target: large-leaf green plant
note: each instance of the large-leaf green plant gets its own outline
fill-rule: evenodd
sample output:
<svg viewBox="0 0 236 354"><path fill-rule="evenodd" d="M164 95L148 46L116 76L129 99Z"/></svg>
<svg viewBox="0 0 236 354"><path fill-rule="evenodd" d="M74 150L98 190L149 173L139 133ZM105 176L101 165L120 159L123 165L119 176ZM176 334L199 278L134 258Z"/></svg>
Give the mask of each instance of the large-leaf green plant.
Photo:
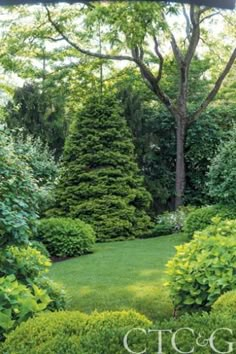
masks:
<svg viewBox="0 0 236 354"><path fill-rule="evenodd" d="M9 131L5 131L3 126L0 126L0 248L0 341L6 333L18 324L32 315L49 307L53 309L52 302L57 303L57 299L52 299L53 292L52 287L47 280L46 274L50 265L49 260L38 251L29 246L29 240L34 231L38 215L39 191L39 181L34 177L32 169L20 151L16 148L16 144Z"/></svg>
<svg viewBox="0 0 236 354"><path fill-rule="evenodd" d="M169 288L171 297L176 309L186 310L191 311L195 310L210 309L212 305L218 298L222 294L228 291L236 288L236 279L235 275L236 269L236 240L235 233L231 231L234 225L229 223L212 226L208 229L195 233L194 239L190 242L176 247L177 251L176 255L167 263L167 272L169 276L169 280L167 284ZM226 233L223 233L221 227L225 228Z"/></svg>

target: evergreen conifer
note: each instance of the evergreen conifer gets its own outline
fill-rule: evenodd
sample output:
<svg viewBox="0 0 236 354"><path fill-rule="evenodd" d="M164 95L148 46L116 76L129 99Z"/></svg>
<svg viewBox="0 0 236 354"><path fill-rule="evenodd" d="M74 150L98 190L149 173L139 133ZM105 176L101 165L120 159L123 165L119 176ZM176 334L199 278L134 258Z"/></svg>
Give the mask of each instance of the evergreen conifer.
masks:
<svg viewBox="0 0 236 354"><path fill-rule="evenodd" d="M134 147L130 133L117 101L113 96L104 94L102 98L95 94L89 97L84 108L80 111L75 120L65 144L61 174L59 180L56 192L57 210L59 214L81 219L94 226L99 242L114 239L123 239L139 237L148 231L150 224L150 219L146 211L149 207L151 196L145 189L143 180L135 160Z"/></svg>

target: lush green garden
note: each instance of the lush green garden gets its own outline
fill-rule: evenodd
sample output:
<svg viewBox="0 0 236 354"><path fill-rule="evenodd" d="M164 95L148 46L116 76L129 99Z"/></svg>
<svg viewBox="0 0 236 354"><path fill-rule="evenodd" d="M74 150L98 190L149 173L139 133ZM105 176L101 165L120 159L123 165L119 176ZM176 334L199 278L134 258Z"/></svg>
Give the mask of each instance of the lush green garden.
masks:
<svg viewBox="0 0 236 354"><path fill-rule="evenodd" d="M26 6L0 9L1 40L0 66L4 74L2 78L0 108L0 353L7 354L152 354L193 353L206 354L235 352L236 330L236 112L235 88L236 62L234 13L220 13L208 7L137 1L70 5L46 6ZM224 38L211 30L212 23L216 26L222 25Z"/></svg>
<svg viewBox="0 0 236 354"><path fill-rule="evenodd" d="M165 265L175 252L175 246L185 241L186 237L182 234L168 236L150 239L121 242L115 242L103 244L97 244L94 249L94 254L80 258L76 258L63 262L55 263L50 271L50 275L52 279L64 285L70 295L69 308L73 310L79 310L88 313L92 311L117 310L133 308L154 320L167 318L172 316L173 312L173 306L169 297L168 292L164 284L166 282Z"/></svg>

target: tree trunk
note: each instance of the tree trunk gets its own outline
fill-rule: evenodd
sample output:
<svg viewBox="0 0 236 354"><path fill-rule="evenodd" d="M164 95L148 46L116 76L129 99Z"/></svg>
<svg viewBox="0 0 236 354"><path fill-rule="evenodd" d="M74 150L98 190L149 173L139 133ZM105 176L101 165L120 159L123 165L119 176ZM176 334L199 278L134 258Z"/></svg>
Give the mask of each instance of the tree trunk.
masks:
<svg viewBox="0 0 236 354"><path fill-rule="evenodd" d="M176 120L177 120L176 139L176 180L175 193L176 191L175 200L175 209L182 205L185 187L185 182L186 178L185 173L185 169L184 148L185 143L186 125L186 117L184 116L178 116Z"/></svg>

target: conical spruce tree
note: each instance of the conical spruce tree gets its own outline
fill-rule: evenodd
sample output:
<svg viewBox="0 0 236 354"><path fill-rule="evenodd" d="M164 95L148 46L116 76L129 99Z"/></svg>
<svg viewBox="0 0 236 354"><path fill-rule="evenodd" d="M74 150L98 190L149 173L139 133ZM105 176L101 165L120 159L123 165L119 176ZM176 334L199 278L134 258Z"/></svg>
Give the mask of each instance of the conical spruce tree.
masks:
<svg viewBox="0 0 236 354"><path fill-rule="evenodd" d="M96 95L88 98L84 107L77 116L65 144L63 159L63 165L56 193L57 207L60 214L69 216L83 220L93 225L99 241L139 237L148 231L150 224L150 219L146 212L149 207L151 197L144 187L143 180L135 160L133 143L125 120L121 113L120 105L113 96L107 95L100 97Z"/></svg>

